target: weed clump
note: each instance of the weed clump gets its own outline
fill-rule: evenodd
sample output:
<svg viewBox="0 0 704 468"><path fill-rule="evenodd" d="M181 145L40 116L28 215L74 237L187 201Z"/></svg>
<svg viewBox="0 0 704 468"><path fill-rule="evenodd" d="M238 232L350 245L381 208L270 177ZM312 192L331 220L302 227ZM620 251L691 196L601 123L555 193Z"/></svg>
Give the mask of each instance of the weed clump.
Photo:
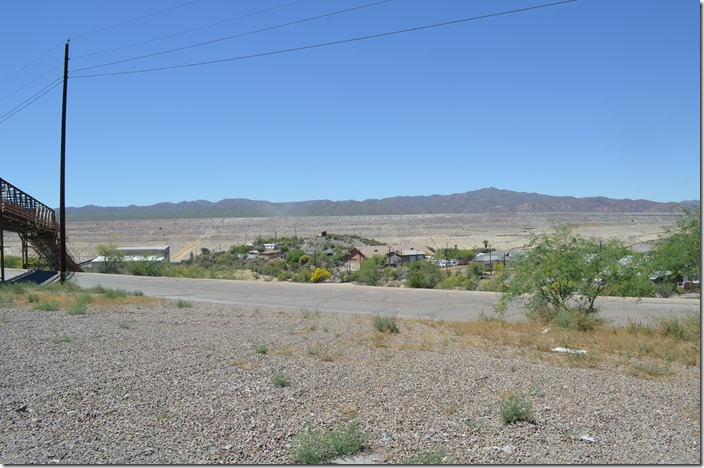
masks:
<svg viewBox="0 0 704 468"><path fill-rule="evenodd" d="M434 464L443 464L447 463L445 460L446 450L442 448L435 450L429 450L421 453L416 456L406 460L401 463L405 465L408 464L419 464L423 465Z"/></svg>
<svg viewBox="0 0 704 468"><path fill-rule="evenodd" d="M522 421L528 421L532 420L533 414L533 407L531 402L521 395L510 391L506 399L502 400L500 404L500 414L504 424L510 424Z"/></svg>
<svg viewBox="0 0 704 468"><path fill-rule="evenodd" d="M323 464L339 456L350 456L360 451L371 436L367 433L360 432L358 422L352 419L346 427L339 427L334 430L321 431L315 430L308 424L304 433L296 437L293 444L293 462L303 464Z"/></svg>
<svg viewBox="0 0 704 468"><path fill-rule="evenodd" d="M281 388L290 385L290 381L284 374L279 371L276 371L273 376L272 378L272 382L275 387L277 387Z"/></svg>
<svg viewBox="0 0 704 468"><path fill-rule="evenodd" d="M175 303L176 307L180 309L186 308L190 308L192 307L192 303L189 302L182 299L178 299Z"/></svg>
<svg viewBox="0 0 704 468"><path fill-rule="evenodd" d="M373 325L376 330L380 332L399 333L399 328L395 317L387 316L375 316L373 320Z"/></svg>

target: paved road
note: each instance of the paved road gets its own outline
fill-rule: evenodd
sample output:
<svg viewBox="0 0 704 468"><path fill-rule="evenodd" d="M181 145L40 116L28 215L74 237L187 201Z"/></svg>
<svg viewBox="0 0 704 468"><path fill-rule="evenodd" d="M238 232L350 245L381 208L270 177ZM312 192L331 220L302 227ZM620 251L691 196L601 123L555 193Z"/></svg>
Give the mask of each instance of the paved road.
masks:
<svg viewBox="0 0 704 468"><path fill-rule="evenodd" d="M146 296L236 304L240 305L319 310L328 312L390 315L451 320L465 320L476 319L483 313L490 315L498 299L498 294L486 292L450 291L356 286L348 284L308 284L247 281L143 277L88 273L77 273L72 281L85 288L99 285L131 291L136 290L142 291ZM608 297L597 301L602 316L615 324L624 325L631 319L646 322L650 319L664 316L692 314L700 314L700 300L696 298L643 299L619 298ZM505 316L510 320L523 320L523 313L517 305L512 305Z"/></svg>

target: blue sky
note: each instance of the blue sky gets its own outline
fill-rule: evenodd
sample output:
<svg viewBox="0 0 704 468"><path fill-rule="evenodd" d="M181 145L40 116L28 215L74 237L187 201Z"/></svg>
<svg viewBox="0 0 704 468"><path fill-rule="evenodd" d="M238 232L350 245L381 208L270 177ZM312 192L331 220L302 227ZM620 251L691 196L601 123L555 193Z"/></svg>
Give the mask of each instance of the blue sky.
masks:
<svg viewBox="0 0 704 468"><path fill-rule="evenodd" d="M0 176L53 208L59 205L60 134L64 43L70 38L66 157L66 206L119 206L245 197L276 202L321 199L341 200L458 193L489 187L559 196L627 198L666 202L700 199L700 3L695 0L583 0L532 9L553 2L533 0L245 0L65 0L1 0L0 13ZM326 46L273 54L281 51L472 18L463 22ZM35 95L50 90L22 109Z"/></svg>

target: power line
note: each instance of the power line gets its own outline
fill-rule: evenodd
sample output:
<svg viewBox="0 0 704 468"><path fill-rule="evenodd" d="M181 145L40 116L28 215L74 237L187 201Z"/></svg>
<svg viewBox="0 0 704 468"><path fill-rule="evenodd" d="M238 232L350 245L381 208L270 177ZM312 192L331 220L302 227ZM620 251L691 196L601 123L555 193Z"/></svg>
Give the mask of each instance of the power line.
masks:
<svg viewBox="0 0 704 468"><path fill-rule="evenodd" d="M101 28L91 31L83 33L73 36L73 39L93 34L125 25L146 18L167 12L176 9L186 6L193 3L199 2L201 0L192 0L183 4L175 6L148 14L112 25Z"/></svg>
<svg viewBox="0 0 704 468"><path fill-rule="evenodd" d="M119 72L102 73L87 75L83 75L71 76L75 78L86 78L122 75L161 71L179 68L192 67L248 59L312 49L378 38L422 30L446 26L493 17L549 7L574 2L578 0L565 0L563 1L511 10L495 13L439 23L376 34L304 46L292 48L234 57L216 60L207 61L160 67ZM76 71L82 71L88 68L84 68ZM100 65L105 66L110 64Z"/></svg>
<svg viewBox="0 0 704 468"><path fill-rule="evenodd" d="M12 73L1 80L0 79L0 84L6 81L10 78L18 74L30 66L55 50L61 46L63 46L63 43L60 44L56 46L55 46L51 49L30 62L26 65L22 67L18 70Z"/></svg>
<svg viewBox="0 0 704 468"><path fill-rule="evenodd" d="M328 13L269 27L257 30L239 34L177 48L136 57L78 69L72 72L75 73L88 70L128 62L185 50L241 37L268 31L293 25L315 20L333 15L337 15L390 2L391 0L381 0L376 2L355 7Z"/></svg>
<svg viewBox="0 0 704 468"><path fill-rule="evenodd" d="M60 67L60 65L56 65L47 71L38 76L32 80L28 82L14 91L8 94L1 98L0 97L0 102L4 101L4 100L25 88L36 81L48 74L52 72L56 69Z"/></svg>
<svg viewBox="0 0 704 468"><path fill-rule="evenodd" d="M143 19L160 14L195 3L201 0L192 0L188 2L151 13L116 24L76 35L74 38L81 37L111 29ZM0 117L0 124L4 122L40 98L59 84L53 82L43 89ZM0 84L23 71L33 64L63 45L63 43L54 47L11 74L0 80ZM19 88L0 99L1 101L23 89L42 77L54 70L56 67L53 68L35 78Z"/></svg>
<svg viewBox="0 0 704 468"><path fill-rule="evenodd" d="M246 18L271 11L287 7L308 0L297 0L292 2L240 16L231 18L217 22L186 30L134 43L83 55L72 58L75 60L128 48L153 42L193 32L220 25L226 23Z"/></svg>
<svg viewBox="0 0 704 468"><path fill-rule="evenodd" d="M59 78L54 81L45 87L23 102L19 104L14 108L9 111L5 114L0 117L0 125L42 97L55 88L62 84L63 79Z"/></svg>

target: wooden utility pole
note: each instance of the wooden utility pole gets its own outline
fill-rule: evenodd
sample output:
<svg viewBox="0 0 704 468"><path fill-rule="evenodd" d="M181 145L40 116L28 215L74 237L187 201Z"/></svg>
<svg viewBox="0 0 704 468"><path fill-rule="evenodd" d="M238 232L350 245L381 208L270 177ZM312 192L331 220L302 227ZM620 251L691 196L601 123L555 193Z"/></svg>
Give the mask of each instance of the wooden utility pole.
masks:
<svg viewBox="0 0 704 468"><path fill-rule="evenodd" d="M63 87L62 113L61 130L61 150L60 173L60 281L63 285L66 280L66 231L65 200L65 152L66 130L67 85L68 79L68 71L69 41L67 40L65 47Z"/></svg>

